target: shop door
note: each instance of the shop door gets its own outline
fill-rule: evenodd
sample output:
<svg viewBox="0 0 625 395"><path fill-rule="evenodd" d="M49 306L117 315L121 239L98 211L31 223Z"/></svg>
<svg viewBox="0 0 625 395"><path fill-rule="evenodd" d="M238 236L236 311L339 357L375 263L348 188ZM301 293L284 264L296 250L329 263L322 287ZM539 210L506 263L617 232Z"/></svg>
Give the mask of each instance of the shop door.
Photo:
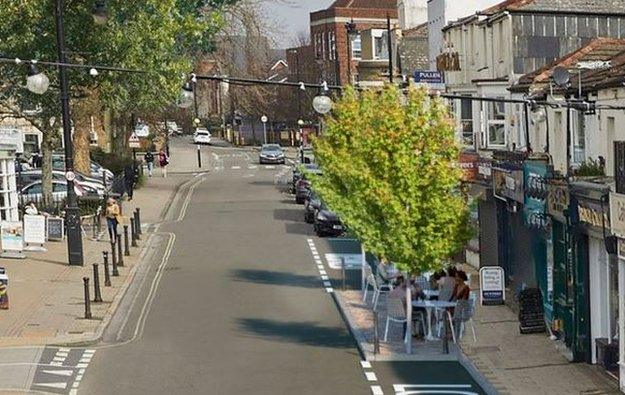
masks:
<svg viewBox="0 0 625 395"><path fill-rule="evenodd" d="M573 297L574 293L573 286L573 274L572 254L569 254L566 226L561 222L554 220L552 229L553 241L553 252L554 266L553 270L554 284L554 319L558 320L559 325L557 326L561 338L569 349L573 349L574 341L573 310Z"/></svg>
<svg viewBox="0 0 625 395"><path fill-rule="evenodd" d="M575 344L573 351L575 361L591 363L591 351L590 314L589 272L588 235L580 234L576 236L575 249L575 305L574 324L575 328Z"/></svg>

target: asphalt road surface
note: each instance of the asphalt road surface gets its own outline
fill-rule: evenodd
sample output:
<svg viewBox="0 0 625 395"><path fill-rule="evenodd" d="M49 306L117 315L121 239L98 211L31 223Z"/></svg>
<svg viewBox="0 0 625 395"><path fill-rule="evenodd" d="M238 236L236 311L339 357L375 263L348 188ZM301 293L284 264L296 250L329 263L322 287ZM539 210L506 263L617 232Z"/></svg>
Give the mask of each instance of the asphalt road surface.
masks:
<svg viewBox="0 0 625 395"><path fill-rule="evenodd" d="M196 176L183 187L165 222L159 226L148 253L152 263L137 275L134 287L129 291L102 344L68 356L83 362L82 368L68 377L70 381L64 388L43 385L33 389L46 392L97 394L307 394L482 393L460 364L387 363L361 364L361 356L319 274L311 256L307 239L314 238L311 225L304 223L302 210L284 190L283 182L291 174L285 166L258 166L255 153L231 148L211 148L210 172ZM44 354L51 360L60 352L53 349ZM64 376L59 373L48 379L54 383ZM401 387L408 384L418 387Z"/></svg>

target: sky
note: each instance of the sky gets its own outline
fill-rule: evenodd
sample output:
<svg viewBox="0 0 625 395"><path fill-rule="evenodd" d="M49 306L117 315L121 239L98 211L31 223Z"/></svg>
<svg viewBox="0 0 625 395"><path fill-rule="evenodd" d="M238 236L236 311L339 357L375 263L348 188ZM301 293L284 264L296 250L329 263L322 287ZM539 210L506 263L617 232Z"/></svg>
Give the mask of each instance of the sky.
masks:
<svg viewBox="0 0 625 395"><path fill-rule="evenodd" d="M293 46L297 32L304 30L309 32L309 13L315 11L326 8L335 0L266 0L264 6L266 14L270 17L275 19L277 24L284 33L275 38L279 48L285 48Z"/></svg>

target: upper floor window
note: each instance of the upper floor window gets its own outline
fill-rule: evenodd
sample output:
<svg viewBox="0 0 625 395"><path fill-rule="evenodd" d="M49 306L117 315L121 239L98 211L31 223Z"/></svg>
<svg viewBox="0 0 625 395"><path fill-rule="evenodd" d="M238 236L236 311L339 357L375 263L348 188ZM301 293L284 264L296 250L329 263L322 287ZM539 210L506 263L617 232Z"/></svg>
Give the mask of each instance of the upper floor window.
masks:
<svg viewBox="0 0 625 395"><path fill-rule="evenodd" d="M332 31L328 33L329 48L329 58L332 60L336 60L336 35L334 31Z"/></svg>
<svg viewBox="0 0 625 395"><path fill-rule="evenodd" d="M314 37L315 56L317 59L321 59L323 55L322 40L322 35L321 33L317 33Z"/></svg>
<svg viewBox="0 0 625 395"><path fill-rule="evenodd" d="M465 146L473 147L475 142L474 136L473 125L473 104L472 100L468 99L460 99L460 117L462 132L462 141Z"/></svg>
<svg viewBox="0 0 625 395"><path fill-rule="evenodd" d="M360 60L362 56L362 45L361 36L360 34L356 34L356 35L352 37L351 43L352 51L352 58L358 60Z"/></svg>
<svg viewBox="0 0 625 395"><path fill-rule="evenodd" d="M505 102L486 102L486 108L487 112L486 117L487 138L488 146L501 147L507 145L506 135L505 112Z"/></svg>

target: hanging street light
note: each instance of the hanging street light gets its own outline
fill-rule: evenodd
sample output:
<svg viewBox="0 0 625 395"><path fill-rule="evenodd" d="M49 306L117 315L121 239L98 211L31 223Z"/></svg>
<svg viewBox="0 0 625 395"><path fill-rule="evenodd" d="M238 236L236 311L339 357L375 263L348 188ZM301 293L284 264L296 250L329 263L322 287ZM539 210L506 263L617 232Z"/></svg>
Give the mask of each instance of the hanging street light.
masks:
<svg viewBox="0 0 625 395"><path fill-rule="evenodd" d="M26 86L27 89L32 92L39 95L43 94L48 90L50 83L49 78L45 74L41 72L37 69L36 65L31 63L28 70Z"/></svg>
<svg viewBox="0 0 625 395"><path fill-rule="evenodd" d="M179 107L184 109L188 108L193 105L194 101L194 97L193 88L189 82L187 82L182 88L178 102Z"/></svg>
<svg viewBox="0 0 625 395"><path fill-rule="evenodd" d="M324 115L328 113L332 110L333 104L332 98L323 94L316 96L313 100L313 107L317 113Z"/></svg>
<svg viewBox="0 0 625 395"><path fill-rule="evenodd" d="M96 25L100 25L101 26L106 24L108 20L108 14L105 2L104 0L96 0L92 13L93 18Z"/></svg>

